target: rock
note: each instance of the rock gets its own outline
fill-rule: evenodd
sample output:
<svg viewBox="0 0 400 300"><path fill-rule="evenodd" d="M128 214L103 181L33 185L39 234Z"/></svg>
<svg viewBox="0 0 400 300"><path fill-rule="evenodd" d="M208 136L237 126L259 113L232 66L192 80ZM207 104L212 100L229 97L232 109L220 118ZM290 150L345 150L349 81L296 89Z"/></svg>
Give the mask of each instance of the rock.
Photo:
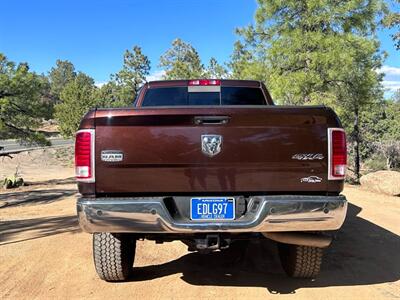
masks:
<svg viewBox="0 0 400 300"><path fill-rule="evenodd" d="M392 171L379 171L373 172L368 174L361 177L360 182L362 187L371 191L385 194L393 196L400 196L400 172Z"/></svg>

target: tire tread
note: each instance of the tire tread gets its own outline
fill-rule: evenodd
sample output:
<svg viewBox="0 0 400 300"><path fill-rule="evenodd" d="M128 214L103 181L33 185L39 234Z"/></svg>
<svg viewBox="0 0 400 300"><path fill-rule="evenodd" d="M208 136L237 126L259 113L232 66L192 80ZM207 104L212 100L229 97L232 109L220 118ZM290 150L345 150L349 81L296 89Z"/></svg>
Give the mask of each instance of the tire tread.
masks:
<svg viewBox="0 0 400 300"><path fill-rule="evenodd" d="M135 240L121 234L103 233L93 233L93 257L96 270L100 278L107 281L123 281L127 279L131 273L133 265L136 244Z"/></svg>
<svg viewBox="0 0 400 300"><path fill-rule="evenodd" d="M279 252L282 266L287 274L292 277L297 278L315 278L319 273L321 268L323 253L323 249L321 248L307 246L293 245L283 244L279 244Z"/></svg>

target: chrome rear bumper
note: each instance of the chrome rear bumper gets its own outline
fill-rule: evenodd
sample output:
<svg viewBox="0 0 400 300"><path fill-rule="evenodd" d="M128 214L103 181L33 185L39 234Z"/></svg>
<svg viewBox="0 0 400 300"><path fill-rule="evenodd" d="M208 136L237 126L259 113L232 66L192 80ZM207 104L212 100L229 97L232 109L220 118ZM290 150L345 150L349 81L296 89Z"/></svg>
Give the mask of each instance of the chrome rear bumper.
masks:
<svg viewBox="0 0 400 300"><path fill-rule="evenodd" d="M246 211L243 215L234 220L226 221L194 221L187 219L176 219L171 216L164 202L164 197L134 198L78 198L77 209L80 226L85 232L121 232L144 233L184 233L207 232L270 232L293 231L322 231L339 229L343 224L347 210L347 202L345 196L301 196L290 195L286 196L254 196L249 198Z"/></svg>
<svg viewBox="0 0 400 300"><path fill-rule="evenodd" d="M294 231L322 231L339 229L343 224L347 210L347 202L345 196L309 196L283 195L281 196L253 196L248 199L247 206L245 213L236 219L228 221L193 221L188 218L176 218L172 217L164 202L164 197L155 197L141 198L137 197L111 198L78 198L77 209L80 226L85 232L121 232L144 233L184 233L207 232L271 232Z"/></svg>

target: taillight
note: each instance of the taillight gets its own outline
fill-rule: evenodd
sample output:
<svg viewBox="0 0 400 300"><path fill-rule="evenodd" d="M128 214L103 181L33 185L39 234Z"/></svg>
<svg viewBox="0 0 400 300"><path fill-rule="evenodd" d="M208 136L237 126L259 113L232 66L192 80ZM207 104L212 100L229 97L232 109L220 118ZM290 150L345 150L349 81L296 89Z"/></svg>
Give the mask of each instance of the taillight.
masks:
<svg viewBox="0 0 400 300"><path fill-rule="evenodd" d="M341 128L328 128L328 180L343 180L345 176L347 164L347 155L346 136L345 131Z"/></svg>
<svg viewBox="0 0 400 300"><path fill-rule="evenodd" d="M77 181L88 182L95 182L94 157L94 147L95 133L94 129L84 129L80 130L76 133L75 148L75 173Z"/></svg>
<svg viewBox="0 0 400 300"><path fill-rule="evenodd" d="M220 80L212 79L202 79L198 80L190 80L188 84L190 86L219 86L220 84Z"/></svg>

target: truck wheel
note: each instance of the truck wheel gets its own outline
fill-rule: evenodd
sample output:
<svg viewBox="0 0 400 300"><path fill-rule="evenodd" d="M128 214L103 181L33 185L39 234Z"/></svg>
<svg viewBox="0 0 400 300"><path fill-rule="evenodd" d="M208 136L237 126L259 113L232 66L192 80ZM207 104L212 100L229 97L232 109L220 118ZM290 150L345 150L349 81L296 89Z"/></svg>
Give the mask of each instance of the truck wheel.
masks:
<svg viewBox="0 0 400 300"><path fill-rule="evenodd" d="M93 233L93 253L95 268L100 278L106 281L123 281L127 279L131 273L135 254L136 240L125 234L103 233Z"/></svg>
<svg viewBox="0 0 400 300"><path fill-rule="evenodd" d="M308 246L292 245L280 243L278 245L280 260L283 268L288 275L295 278L313 278L317 276L320 271L320 267L322 262L323 250L322 248Z"/></svg>

